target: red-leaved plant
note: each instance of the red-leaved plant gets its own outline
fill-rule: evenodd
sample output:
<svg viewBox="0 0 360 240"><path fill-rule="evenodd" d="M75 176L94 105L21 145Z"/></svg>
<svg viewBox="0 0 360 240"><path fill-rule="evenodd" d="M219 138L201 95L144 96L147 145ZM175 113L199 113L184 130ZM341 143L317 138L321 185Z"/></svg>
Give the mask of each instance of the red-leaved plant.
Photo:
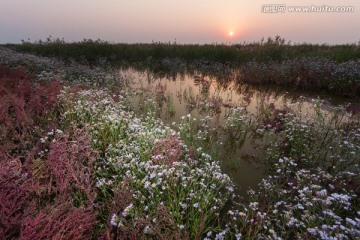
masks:
<svg viewBox="0 0 360 240"><path fill-rule="evenodd" d="M94 164L97 154L91 149L90 140L85 129L62 129L66 132L58 131L60 106L57 97L61 89L60 81L40 82L23 68L11 69L0 65L0 207L0 239L63 239L88 239L92 237L96 219L97 211L94 207L96 192L93 182L95 178Z"/></svg>
<svg viewBox="0 0 360 240"><path fill-rule="evenodd" d="M78 203L76 204L93 204L96 194L94 190L93 177L94 179L93 165L96 159L96 153L91 149L90 140L86 133L86 129L75 129L71 136L68 134L61 134L60 137L56 137L50 145L50 149L45 162L49 177L50 177L49 186L54 192L58 198L65 200L72 199Z"/></svg>
<svg viewBox="0 0 360 240"><path fill-rule="evenodd" d="M24 173L21 162L18 158L2 155L0 163L0 239L9 239L16 238L19 234L23 218L37 211L35 196L32 186L28 180L26 173Z"/></svg>
<svg viewBox="0 0 360 240"><path fill-rule="evenodd" d="M96 222L95 218L95 214L90 211L73 207L67 203L55 207L48 208L42 211L34 218L29 217L24 220L23 227L20 238L22 240L27 240L32 239L43 240L54 239L52 240L69 239L91 239L93 232L93 227Z"/></svg>
<svg viewBox="0 0 360 240"><path fill-rule="evenodd" d="M56 80L44 83L38 83L34 77L27 73L26 69L22 67L15 69L10 69L4 66L0 66L0 134L1 138L0 147L0 152L20 156L18 155L26 154L28 150L32 148L33 140L37 138L42 134L44 129L48 124L53 123L58 112L58 103L57 96L62 88L60 81Z"/></svg>
<svg viewBox="0 0 360 240"><path fill-rule="evenodd" d="M166 137L158 141L155 146L152 153L153 157L152 158L154 163L157 164L164 164L171 165L172 163L180 161L183 154L182 148L183 144L182 140L180 139L179 135L175 134L173 135L169 135Z"/></svg>

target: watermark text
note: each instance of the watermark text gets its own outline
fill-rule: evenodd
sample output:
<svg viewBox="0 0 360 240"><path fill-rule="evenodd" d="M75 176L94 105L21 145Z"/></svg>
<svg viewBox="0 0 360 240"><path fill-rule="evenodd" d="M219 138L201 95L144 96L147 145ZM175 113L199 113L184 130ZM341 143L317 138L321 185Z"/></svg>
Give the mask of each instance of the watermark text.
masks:
<svg viewBox="0 0 360 240"><path fill-rule="evenodd" d="M287 12L292 13L341 13L350 13L355 11L355 7L353 6L343 6L321 5L314 5L294 6L283 4L263 4L261 7L261 12L266 13L283 13Z"/></svg>

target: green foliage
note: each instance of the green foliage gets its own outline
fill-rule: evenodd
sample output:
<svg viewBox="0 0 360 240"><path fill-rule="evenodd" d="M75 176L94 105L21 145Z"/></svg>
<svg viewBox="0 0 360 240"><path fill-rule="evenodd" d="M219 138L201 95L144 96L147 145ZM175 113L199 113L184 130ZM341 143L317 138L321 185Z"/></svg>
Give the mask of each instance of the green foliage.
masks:
<svg viewBox="0 0 360 240"><path fill-rule="evenodd" d="M122 102L115 103L105 91L95 90L80 91L75 97L68 91L64 91L59 98L66 104L63 115L65 122L70 122L78 126L88 126L94 147L99 153L101 157L97 163L97 187L101 193L98 201L108 201L117 186L127 184L133 192L134 200L124 209L112 209L111 225L118 229L120 235L124 236L124 227L134 230L134 224L141 222L147 222L146 227L150 230L144 235L162 237L163 235L157 232L156 225L168 230L166 225L161 225L159 211L165 211L167 223L173 223L171 233L177 232L192 239L203 236L206 231L217 231L220 227L217 223L221 211L231 197L233 189L232 184L228 176L222 173L218 164L200 148L196 149L189 149L179 137L159 120L155 118L153 111L156 110L156 105L152 100L147 101L145 108L148 113L144 115L142 119L137 118L134 114L123 110ZM206 139L199 131L197 139ZM72 98L72 105L67 103Z"/></svg>
<svg viewBox="0 0 360 240"><path fill-rule="evenodd" d="M85 39L80 42L66 42L62 39L50 37L45 41L26 42L24 40L22 44L10 44L6 45L18 50L46 56L55 56L63 58L72 58L77 59L84 58L88 60L93 61L100 57L104 57L114 60L120 60L133 61L146 60L150 58L156 60L167 58L179 58L188 61L204 59L202 60L217 62L223 62L244 63L255 60L261 62L265 62L270 60L279 61L301 57L322 57L341 62L358 59L360 58L360 49L358 45L354 44L339 45L297 44L293 44L278 36L273 38L269 37L266 41L228 45L215 43L202 45L196 44L192 44L162 43L158 42L149 44L141 43L134 44L118 43L112 43L98 39L98 40Z"/></svg>

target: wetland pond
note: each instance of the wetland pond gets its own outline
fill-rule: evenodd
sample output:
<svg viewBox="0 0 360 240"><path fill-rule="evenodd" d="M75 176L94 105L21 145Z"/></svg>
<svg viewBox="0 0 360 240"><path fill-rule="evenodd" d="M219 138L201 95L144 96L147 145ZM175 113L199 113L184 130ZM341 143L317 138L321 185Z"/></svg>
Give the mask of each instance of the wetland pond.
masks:
<svg viewBox="0 0 360 240"><path fill-rule="evenodd" d="M238 73L234 72L224 80L218 77L204 75L198 72L187 73L157 74L148 70L136 70L132 68L120 68L119 73L121 78L125 80L124 89L128 94L128 100L133 109L143 112L147 102L151 99L156 107L155 111L165 124L174 128L187 117L194 118L207 125L207 130L212 131L211 138L207 140L211 144L218 144L217 156L223 171L228 174L237 187L236 192L243 195L249 188L256 189L258 184L265 176L260 160L262 156L255 146L265 146L263 143L256 141L256 128L253 124L259 121L259 116L263 115L272 110L280 111L287 109L305 116L310 116L316 113L315 105L320 102L324 110L346 103L343 99L333 97L329 95L322 95L296 91L277 90L273 88L243 84L236 83L236 78ZM231 130L226 132L222 127L227 120L230 112L237 109L247 116L244 120L247 126L241 129L241 134Z"/></svg>

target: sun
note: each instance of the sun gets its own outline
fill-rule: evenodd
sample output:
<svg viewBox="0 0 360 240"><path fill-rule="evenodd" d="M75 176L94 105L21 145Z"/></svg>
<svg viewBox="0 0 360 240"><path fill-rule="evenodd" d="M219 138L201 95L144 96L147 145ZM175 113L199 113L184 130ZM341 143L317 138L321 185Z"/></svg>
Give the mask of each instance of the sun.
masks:
<svg viewBox="0 0 360 240"><path fill-rule="evenodd" d="M233 31L229 31L228 35L229 33L229 36L233 36L234 34L234 32Z"/></svg>

